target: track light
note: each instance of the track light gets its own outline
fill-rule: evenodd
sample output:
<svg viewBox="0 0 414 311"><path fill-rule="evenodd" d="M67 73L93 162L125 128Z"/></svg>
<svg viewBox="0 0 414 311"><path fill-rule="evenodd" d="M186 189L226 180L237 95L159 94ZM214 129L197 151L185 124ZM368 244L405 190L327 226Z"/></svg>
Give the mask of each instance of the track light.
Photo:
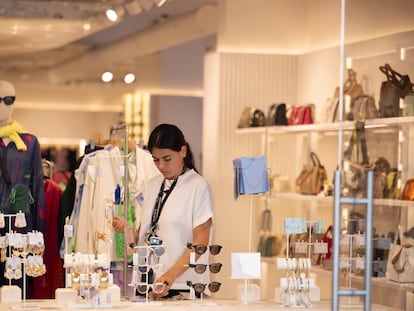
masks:
<svg viewBox="0 0 414 311"><path fill-rule="evenodd" d="M132 73L127 73L124 77L124 81L126 84L130 84L135 81L135 75Z"/></svg>
<svg viewBox="0 0 414 311"><path fill-rule="evenodd" d="M115 22L124 15L125 11L125 9L121 6L118 7L106 10L105 14L108 19L112 22Z"/></svg>
<svg viewBox="0 0 414 311"><path fill-rule="evenodd" d="M115 22L118 20L118 13L113 9L108 9L106 12L106 16L110 21Z"/></svg>
<svg viewBox="0 0 414 311"><path fill-rule="evenodd" d="M112 73L108 71L109 72L105 72L103 73L101 78L103 82L108 82L112 81L113 78L113 74Z"/></svg>

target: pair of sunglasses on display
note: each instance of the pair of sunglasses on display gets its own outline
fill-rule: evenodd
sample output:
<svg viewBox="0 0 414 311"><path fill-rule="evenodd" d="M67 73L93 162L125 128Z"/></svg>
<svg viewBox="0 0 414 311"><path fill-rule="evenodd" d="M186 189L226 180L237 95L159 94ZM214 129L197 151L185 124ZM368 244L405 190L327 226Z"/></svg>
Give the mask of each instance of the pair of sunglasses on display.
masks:
<svg viewBox="0 0 414 311"><path fill-rule="evenodd" d="M140 264L142 265L138 265L138 271L143 274L148 273L149 273L152 268L152 270L156 274L164 272L163 271L164 267L162 264L158 264L152 265Z"/></svg>
<svg viewBox="0 0 414 311"><path fill-rule="evenodd" d="M188 249L192 249L193 248L196 253L200 255L204 254L207 250L208 248L209 250L211 255L215 255L219 254L222 248L222 246L220 245L211 245L209 246L201 244L194 245L191 243L187 243L187 247Z"/></svg>
<svg viewBox="0 0 414 311"><path fill-rule="evenodd" d="M193 287L194 291L198 293L202 293L204 292L206 287L213 293L217 292L220 288L221 284L220 282L212 282L208 284L200 283L192 283L191 281L187 281L187 286L192 287Z"/></svg>
<svg viewBox="0 0 414 311"><path fill-rule="evenodd" d="M143 283L136 286L138 293L142 294L146 294L151 289L152 292L156 294L159 294L163 292L165 288L168 288L168 284L166 283L156 282L158 283L151 284Z"/></svg>
<svg viewBox="0 0 414 311"><path fill-rule="evenodd" d="M13 104L15 100L15 96L6 96L2 98L0 96L0 104L2 100L5 104L6 105L8 106Z"/></svg>
<svg viewBox="0 0 414 311"><path fill-rule="evenodd" d="M165 252L165 247L163 246L139 246L137 247L136 247L138 255L141 257L148 257L152 254L153 254L157 257L158 257L162 256Z"/></svg>
<svg viewBox="0 0 414 311"><path fill-rule="evenodd" d="M191 268L194 268L195 272L199 274L203 274L206 270L208 266L211 273L216 273L220 272L222 265L222 263L213 263L208 265L206 264L191 264L187 265Z"/></svg>

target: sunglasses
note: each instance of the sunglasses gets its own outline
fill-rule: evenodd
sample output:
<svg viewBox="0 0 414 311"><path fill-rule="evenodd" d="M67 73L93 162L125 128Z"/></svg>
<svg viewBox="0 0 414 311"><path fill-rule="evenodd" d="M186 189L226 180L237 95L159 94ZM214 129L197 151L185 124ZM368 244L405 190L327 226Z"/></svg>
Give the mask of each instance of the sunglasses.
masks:
<svg viewBox="0 0 414 311"><path fill-rule="evenodd" d="M206 286L208 286L208 288L212 293L216 292L220 289L221 283L219 282L212 282L207 285L208 284L198 283L192 283L191 281L187 281L187 286L192 287L198 293L203 293L205 290Z"/></svg>
<svg viewBox="0 0 414 311"><path fill-rule="evenodd" d="M149 265L147 264L140 264L136 266L138 271L142 274L149 273L151 269L156 274L162 274L164 270L164 265L162 264Z"/></svg>
<svg viewBox="0 0 414 311"><path fill-rule="evenodd" d="M215 255L219 254L222 248L222 246L220 245L212 245L208 246L201 244L194 245L190 243L187 243L187 248L190 249L194 248L195 252L200 255L204 254L205 253L207 249L209 249L211 255Z"/></svg>
<svg viewBox="0 0 414 311"><path fill-rule="evenodd" d="M15 96L6 96L2 98L0 96L0 104L2 100L5 104L5 105L9 105L8 106L13 104L15 100Z"/></svg>
<svg viewBox="0 0 414 311"><path fill-rule="evenodd" d="M152 254L153 254L157 257L158 257L162 256L165 252L165 250L164 246L139 246L135 248L136 250L136 251L140 257L148 257Z"/></svg>
<svg viewBox="0 0 414 311"><path fill-rule="evenodd" d="M145 294L146 293L151 289L155 294L159 294L163 292L167 285L163 283L159 282L152 284L143 283L136 286L137 291L141 294Z"/></svg>
<svg viewBox="0 0 414 311"><path fill-rule="evenodd" d="M189 264L189 267L194 269L196 273L201 274L205 272L207 267L208 266L211 273L217 273L221 270L222 264L223 263L213 263L213 264L206 265L208 264Z"/></svg>

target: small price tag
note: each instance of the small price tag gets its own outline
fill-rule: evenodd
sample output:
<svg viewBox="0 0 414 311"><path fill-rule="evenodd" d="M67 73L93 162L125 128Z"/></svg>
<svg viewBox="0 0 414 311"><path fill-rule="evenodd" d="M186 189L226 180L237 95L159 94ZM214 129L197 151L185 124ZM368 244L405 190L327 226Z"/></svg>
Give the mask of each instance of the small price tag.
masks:
<svg viewBox="0 0 414 311"><path fill-rule="evenodd" d="M307 253L307 243L306 243L302 241L303 242L296 242L295 245L295 252L298 253Z"/></svg>
<svg viewBox="0 0 414 311"><path fill-rule="evenodd" d="M355 260L355 269L364 269L365 267L365 259L362 257L356 257Z"/></svg>
<svg viewBox="0 0 414 311"><path fill-rule="evenodd" d="M316 233L324 233L325 231L325 224L323 220L316 220L314 224L313 225L313 232Z"/></svg>
<svg viewBox="0 0 414 311"><path fill-rule="evenodd" d="M73 226L71 225L64 225L64 233L65 237L71 238L72 236L73 238Z"/></svg>
<svg viewBox="0 0 414 311"><path fill-rule="evenodd" d="M328 244L323 242L318 242L314 244L314 253L317 254L327 254L328 252Z"/></svg>
<svg viewBox="0 0 414 311"><path fill-rule="evenodd" d="M365 244L365 235L363 234L356 234L354 237L354 244L357 246L364 246Z"/></svg>
<svg viewBox="0 0 414 311"><path fill-rule="evenodd" d="M285 234L292 234L303 233L307 231L306 228L306 222L301 218L285 218L284 225L284 230Z"/></svg>

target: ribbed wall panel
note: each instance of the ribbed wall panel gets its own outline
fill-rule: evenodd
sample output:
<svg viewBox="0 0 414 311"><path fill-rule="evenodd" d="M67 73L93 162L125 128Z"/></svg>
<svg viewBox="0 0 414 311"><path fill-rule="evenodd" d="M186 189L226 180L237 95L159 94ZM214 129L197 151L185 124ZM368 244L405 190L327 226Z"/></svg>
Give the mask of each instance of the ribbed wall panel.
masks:
<svg viewBox="0 0 414 311"><path fill-rule="evenodd" d="M216 109L206 108L206 111L216 113L217 115L205 115L205 120L216 120L217 124L211 122L211 126L218 126L216 141L219 155L207 152L203 154L206 165L210 168L204 175L212 184L216 203L214 241L224 246L222 258L225 266L223 273L213 276L227 285L216 296L227 298L235 298L238 281L229 281L231 264L230 263L230 252L249 252L249 226L250 196L243 196L236 202L233 196L233 175L232 160L237 157L263 154L265 145L262 135L256 133L245 135L237 135L236 130L240 116L244 108L250 106L262 109L266 113L270 105L275 102L285 102L294 106L296 100L297 60L296 56L288 56L232 54L219 54L219 63L211 64L213 66L219 66L218 76L205 76L206 84L219 82L219 92L217 101L208 102L208 105L217 105ZM253 200L255 220L261 212L265 202L256 195ZM254 220L251 250L255 250L257 246L257 224ZM278 148L296 148L296 144L292 144L291 140L282 138ZM213 136L216 131L211 131ZM214 140L209 136L209 141Z"/></svg>

